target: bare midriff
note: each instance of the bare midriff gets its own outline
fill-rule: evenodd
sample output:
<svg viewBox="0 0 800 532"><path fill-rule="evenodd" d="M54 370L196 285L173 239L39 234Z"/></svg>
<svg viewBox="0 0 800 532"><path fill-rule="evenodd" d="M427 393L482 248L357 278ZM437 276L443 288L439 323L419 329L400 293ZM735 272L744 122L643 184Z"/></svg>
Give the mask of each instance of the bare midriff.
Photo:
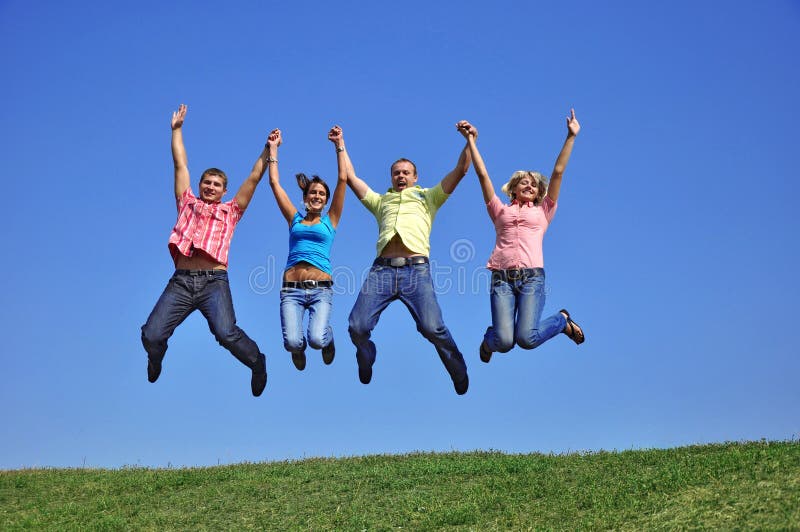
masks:
<svg viewBox="0 0 800 532"><path fill-rule="evenodd" d="M228 269L225 265L215 260L203 251L195 249L192 256L186 256L179 253L176 263L176 269L185 270L224 270Z"/></svg>
<svg viewBox="0 0 800 532"><path fill-rule="evenodd" d="M331 280L331 276L327 273L305 262L300 262L285 270L283 277L283 281L288 281L323 280Z"/></svg>
<svg viewBox="0 0 800 532"><path fill-rule="evenodd" d="M399 234L395 234L390 241L386 244L381 252L380 257L387 258L404 257L425 256L411 250L405 246Z"/></svg>

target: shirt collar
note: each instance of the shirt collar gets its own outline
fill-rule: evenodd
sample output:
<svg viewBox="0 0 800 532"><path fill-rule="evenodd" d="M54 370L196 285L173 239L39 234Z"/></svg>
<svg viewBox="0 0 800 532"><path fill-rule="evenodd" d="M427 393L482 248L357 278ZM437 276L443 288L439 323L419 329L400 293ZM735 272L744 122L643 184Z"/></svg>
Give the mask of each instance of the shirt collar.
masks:
<svg viewBox="0 0 800 532"><path fill-rule="evenodd" d="M422 187L419 185L415 185L411 187L407 187L405 190L417 189L422 190ZM392 188L394 187L390 187L387 189L387 193L401 193L404 191L397 192Z"/></svg>
<svg viewBox="0 0 800 532"><path fill-rule="evenodd" d="M519 205L523 205L528 207L532 207L533 206L533 202L528 201L528 202L521 203L516 199L515 199L511 201L510 205L515 205L515 204Z"/></svg>

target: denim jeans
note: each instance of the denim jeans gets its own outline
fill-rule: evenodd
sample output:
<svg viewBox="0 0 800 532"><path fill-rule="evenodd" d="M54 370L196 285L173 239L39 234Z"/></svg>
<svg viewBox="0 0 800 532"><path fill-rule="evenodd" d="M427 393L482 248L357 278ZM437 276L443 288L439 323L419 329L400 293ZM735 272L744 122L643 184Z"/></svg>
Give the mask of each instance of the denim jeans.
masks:
<svg viewBox="0 0 800 532"><path fill-rule="evenodd" d="M167 351L167 341L177 327L192 312L199 309L208 322L209 327L218 342L247 367L254 369L258 363L260 352L256 343L246 335L244 331L237 326L226 270L176 270L142 328L142 343L150 359L160 363Z"/></svg>
<svg viewBox="0 0 800 532"><path fill-rule="evenodd" d="M314 349L321 349L329 344L333 338L333 332L330 323L330 319L332 308L332 288L328 287L309 288L309 289L285 287L280 290L280 314L284 348L288 351L294 353L302 353L306 347L306 339L303 334L303 321L305 310L309 311L309 318L306 336L308 345Z"/></svg>
<svg viewBox="0 0 800 532"><path fill-rule="evenodd" d="M492 319L492 325L485 334L484 340L491 351L507 352L512 349L515 343L523 349L533 349L563 331L566 326L566 320L560 312L540 321L545 301L545 271L541 268L532 268L516 279L508 279L497 273L493 273L491 283L490 296Z"/></svg>
<svg viewBox="0 0 800 532"><path fill-rule="evenodd" d="M356 355L359 367L372 365L376 357L376 346L370 339L372 331L375 327L383 310L394 300L401 300L410 311L420 333L433 344L453 382L462 382L467 373L466 364L442 318L441 311L434 290L429 263L399 267L395 267L373 264L359 294L349 317L349 331L351 339L356 347Z"/></svg>

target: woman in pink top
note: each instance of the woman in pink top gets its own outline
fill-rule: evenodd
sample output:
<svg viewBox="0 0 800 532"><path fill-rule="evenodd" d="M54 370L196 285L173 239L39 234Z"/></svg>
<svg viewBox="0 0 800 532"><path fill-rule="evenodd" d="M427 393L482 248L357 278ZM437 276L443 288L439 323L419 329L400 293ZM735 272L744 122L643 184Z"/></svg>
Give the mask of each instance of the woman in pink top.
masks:
<svg viewBox="0 0 800 532"><path fill-rule="evenodd" d="M490 178L476 144L476 134L467 121L457 123L458 130L467 138L474 167L479 178L487 209L496 229L496 245L486 266L492 271L490 296L492 317L492 326L488 328L480 347L480 357L483 362L489 362L494 351L507 352L516 344L524 349L532 349L560 333L564 333L578 345L584 341L584 332L565 309L544 319L540 319L545 301L545 277L542 247L543 237L555 213L563 174L580 127L573 109L567 120L567 137L558 157L549 182L540 173L531 171L517 171L502 189L510 198L510 204L503 204L496 195Z"/></svg>

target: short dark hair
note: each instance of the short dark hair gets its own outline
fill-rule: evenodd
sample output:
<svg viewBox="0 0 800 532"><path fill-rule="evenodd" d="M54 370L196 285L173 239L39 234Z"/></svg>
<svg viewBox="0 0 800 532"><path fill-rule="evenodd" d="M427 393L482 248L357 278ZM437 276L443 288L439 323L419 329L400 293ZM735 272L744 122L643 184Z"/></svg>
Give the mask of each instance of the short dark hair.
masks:
<svg viewBox="0 0 800 532"><path fill-rule="evenodd" d="M217 168L213 168L206 169L202 174L200 178L201 183L205 177L209 175L215 175L221 177L223 182L223 188L227 190L227 182L228 180L225 172Z"/></svg>
<svg viewBox="0 0 800 532"><path fill-rule="evenodd" d="M328 184L321 178L317 175L312 175L312 178L310 179L303 173L296 174L296 178L298 185L303 192L303 200L305 201L308 191L311 185L315 183L321 184L324 188L326 192L326 205L330 197L330 192Z"/></svg>
<svg viewBox="0 0 800 532"><path fill-rule="evenodd" d="M390 172L391 174L391 170L397 163L404 162L410 163L412 166L414 171L414 175L417 175L417 168L414 162L406 158L400 158L391 164L390 168Z"/></svg>

